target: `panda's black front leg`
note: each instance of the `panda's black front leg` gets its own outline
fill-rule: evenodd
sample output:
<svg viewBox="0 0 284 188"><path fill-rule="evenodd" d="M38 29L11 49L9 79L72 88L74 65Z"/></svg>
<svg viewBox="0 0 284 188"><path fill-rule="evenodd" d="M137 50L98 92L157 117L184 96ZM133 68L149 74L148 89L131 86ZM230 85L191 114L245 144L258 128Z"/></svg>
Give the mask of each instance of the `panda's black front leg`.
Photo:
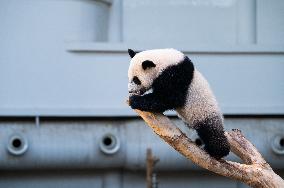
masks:
<svg viewBox="0 0 284 188"><path fill-rule="evenodd" d="M142 95L144 96L134 95L129 97L129 103L132 109L138 109L142 111L155 112L163 112L167 110L168 110L166 106L154 93L149 93L151 94Z"/></svg>

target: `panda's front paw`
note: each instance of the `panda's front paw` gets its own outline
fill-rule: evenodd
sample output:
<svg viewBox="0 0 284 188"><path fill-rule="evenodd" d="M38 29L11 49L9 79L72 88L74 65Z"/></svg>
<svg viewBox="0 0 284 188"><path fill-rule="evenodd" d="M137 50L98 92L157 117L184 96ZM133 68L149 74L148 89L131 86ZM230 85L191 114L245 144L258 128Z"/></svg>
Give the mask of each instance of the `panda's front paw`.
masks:
<svg viewBox="0 0 284 188"><path fill-rule="evenodd" d="M129 97L129 104L132 109L139 109L139 101L138 103L139 99L140 96L136 95L133 95Z"/></svg>

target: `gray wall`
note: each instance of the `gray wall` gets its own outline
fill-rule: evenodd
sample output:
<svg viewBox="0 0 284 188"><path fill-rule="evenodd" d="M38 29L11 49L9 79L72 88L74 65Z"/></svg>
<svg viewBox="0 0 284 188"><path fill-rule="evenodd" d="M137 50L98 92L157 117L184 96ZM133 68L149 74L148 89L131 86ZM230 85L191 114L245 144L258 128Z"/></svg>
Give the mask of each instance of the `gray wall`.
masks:
<svg viewBox="0 0 284 188"><path fill-rule="evenodd" d="M127 95L127 73L129 58L126 53L126 48L133 48L137 50L156 48L173 47L184 51L193 61L198 69L208 78L225 114L284 114L284 46L283 42L284 26L284 2L280 0L267 1L263 0L229 0L225 1L211 0L158 0L154 1L146 0L115 0L110 4L104 1L86 0L40 0L7 1L2 0L0 8L0 47L1 51L0 62L0 83L1 87L0 98L0 115L7 116L22 116L33 115L48 116L52 115L105 116L116 116L135 115L124 102Z"/></svg>
<svg viewBox="0 0 284 188"><path fill-rule="evenodd" d="M226 117L226 129L239 128L257 147L272 166L283 176L284 162L284 147L279 145L279 139L284 138L284 1L279 0L100 0L0 0L0 157L0 187L91 187L145 187L145 152L149 146L160 159L157 168L159 187L245 187L242 184L201 170L185 159L156 137L125 103L127 96L127 73L129 58L126 52L128 47L139 51L147 49L172 47L180 50L187 54L197 67L208 79ZM107 155L101 148L102 138L108 134L119 140L118 150ZM13 138L19 138L27 148L8 152ZM238 160L235 156L230 155L229 159ZM180 121L175 120L180 126L184 128ZM194 139L194 134L185 129ZM112 147L104 149L113 151Z"/></svg>

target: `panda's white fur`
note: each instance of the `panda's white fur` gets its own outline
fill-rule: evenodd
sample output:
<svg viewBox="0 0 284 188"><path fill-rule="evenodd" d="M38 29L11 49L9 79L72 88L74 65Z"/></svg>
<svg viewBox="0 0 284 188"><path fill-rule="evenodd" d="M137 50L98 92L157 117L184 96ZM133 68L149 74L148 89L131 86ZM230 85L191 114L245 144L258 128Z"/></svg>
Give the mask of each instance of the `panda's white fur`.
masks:
<svg viewBox="0 0 284 188"><path fill-rule="evenodd" d="M205 140L205 147L208 152L218 159L228 154L230 149L227 139L224 135L223 126L223 117L218 105L215 97L207 81L195 67L188 76L192 77L189 83L185 98L182 105L173 108L182 119L193 128L196 129L202 140ZM158 102L151 98L152 101L146 100L151 96L146 96L150 93L154 83L169 67L181 65L187 57L180 51L173 49L156 49L154 50L149 50L134 54L134 50L130 55L132 57L128 72L129 81L128 88L130 95L139 94L143 89L142 96L136 96L130 97L130 102L133 101L133 105L130 104L132 108L137 108L141 110L147 109L147 106L152 107ZM143 69L141 64L145 61L150 61L156 65L148 69ZM134 77L138 78L140 82L139 85L133 82ZM141 106L135 106L135 102L140 100ZM182 75L183 77L178 79L186 79L187 75ZM166 76L171 77L171 72ZM159 93L161 98L164 96ZM190 64L192 62L188 59ZM172 91L165 91L167 92L174 92ZM167 87L165 83L163 83Z"/></svg>
<svg viewBox="0 0 284 188"><path fill-rule="evenodd" d="M222 117L222 114L218 106L217 100L216 99L208 83L201 73L195 69L193 74L194 74L192 81L189 88L188 94L186 101L185 106L181 108L177 108L176 111L181 118L186 122L193 126L194 125L195 125L199 122L211 117L219 116Z"/></svg>
<svg viewBox="0 0 284 188"><path fill-rule="evenodd" d="M130 78L134 75L141 74L142 72L141 63L146 60L150 60L156 63L156 71L157 69L159 73L163 70L170 65L177 64L184 58L184 54L177 50L168 48L170 49L158 49L142 51L142 52L136 54L131 60L131 62L129 68L128 75Z"/></svg>

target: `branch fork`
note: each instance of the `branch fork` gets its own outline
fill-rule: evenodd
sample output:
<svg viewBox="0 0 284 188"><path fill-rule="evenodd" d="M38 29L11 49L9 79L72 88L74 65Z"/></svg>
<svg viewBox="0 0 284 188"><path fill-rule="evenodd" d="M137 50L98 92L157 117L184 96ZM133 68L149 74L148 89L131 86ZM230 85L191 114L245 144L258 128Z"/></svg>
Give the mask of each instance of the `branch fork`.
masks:
<svg viewBox="0 0 284 188"><path fill-rule="evenodd" d="M158 113L154 113L135 110L153 130L156 134L182 155L201 167L218 174L224 176L243 182L254 188L284 188L284 180L280 176L276 174L253 145L243 135L240 130L235 129L225 133L231 146L231 151L241 158L244 164L239 163L222 159L221 160L217 160L208 154L191 140L175 125L171 122L169 118L162 114Z"/></svg>

